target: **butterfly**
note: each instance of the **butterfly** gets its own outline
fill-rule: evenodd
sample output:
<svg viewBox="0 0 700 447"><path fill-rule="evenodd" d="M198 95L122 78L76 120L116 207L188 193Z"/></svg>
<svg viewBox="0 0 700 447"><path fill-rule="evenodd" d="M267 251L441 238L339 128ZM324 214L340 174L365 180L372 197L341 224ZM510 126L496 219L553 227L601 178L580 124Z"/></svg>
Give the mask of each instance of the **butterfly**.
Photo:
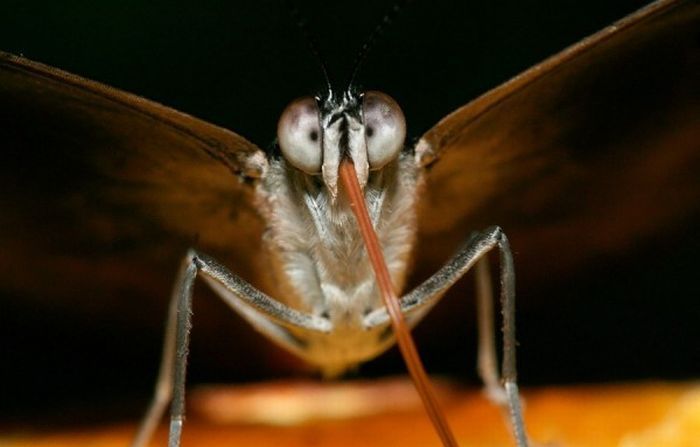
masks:
<svg viewBox="0 0 700 447"><path fill-rule="evenodd" d="M697 187L692 168L697 161L693 101L693 21L698 18L692 4L679 2L684 20L676 29L688 31L663 38L651 31L638 45L645 51L635 52L618 46L606 56L602 42L594 46L594 64L559 56L546 76L531 71L469 105L467 111L449 116L420 139L430 146L424 162L430 171L420 220L421 272L437 266L470 230L494 223L504 226L517 245L524 278L554 276L623 249L696 215ZM258 249L264 226L252 204L249 185L262 174L252 159L261 154L256 147L236 135L135 98L132 106L117 110L75 93L66 94L71 79L48 79L40 74L52 70L32 64L26 71L7 69L22 66L23 60L4 55L2 87L3 157L2 228L13 228L2 236L2 283L8 295L27 295L64 303L98 303L119 312L126 296L163 296L185 247L194 244L219 258L252 283L264 284L265 262ZM643 28L637 24L628 31L611 33L634 39ZM144 119L139 107L154 108ZM656 7L674 10L676 1Z"/></svg>

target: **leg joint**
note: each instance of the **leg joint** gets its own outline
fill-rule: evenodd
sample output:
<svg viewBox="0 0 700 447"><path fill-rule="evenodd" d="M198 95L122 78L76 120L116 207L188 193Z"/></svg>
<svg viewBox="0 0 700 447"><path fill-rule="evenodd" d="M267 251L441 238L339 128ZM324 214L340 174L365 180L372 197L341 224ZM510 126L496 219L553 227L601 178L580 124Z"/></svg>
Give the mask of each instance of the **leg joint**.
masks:
<svg viewBox="0 0 700 447"><path fill-rule="evenodd" d="M500 226L489 226L483 233L485 236L494 240L498 241L499 245L503 240L507 241L507 237L506 237L504 232Z"/></svg>
<svg viewBox="0 0 700 447"><path fill-rule="evenodd" d="M189 248L188 250L185 259L189 262L187 263L193 264L199 271L203 266L202 257L199 252L195 249L193 248Z"/></svg>

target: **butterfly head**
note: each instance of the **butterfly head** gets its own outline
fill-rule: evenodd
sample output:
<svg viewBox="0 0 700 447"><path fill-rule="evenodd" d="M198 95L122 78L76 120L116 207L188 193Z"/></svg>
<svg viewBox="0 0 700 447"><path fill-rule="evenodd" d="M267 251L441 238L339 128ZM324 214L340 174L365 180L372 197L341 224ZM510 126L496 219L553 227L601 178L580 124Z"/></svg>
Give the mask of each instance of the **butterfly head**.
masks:
<svg viewBox="0 0 700 447"><path fill-rule="evenodd" d="M360 186L365 187L370 170L379 170L398 157L404 143L406 130L405 119L402 111L396 102L386 94L376 91L358 93L348 90L340 96L331 90L326 96L306 97L295 100L284 110L279 121L277 132L279 147L286 161L296 168L310 175L320 175L333 200L337 197L340 164L345 160L353 162Z"/></svg>

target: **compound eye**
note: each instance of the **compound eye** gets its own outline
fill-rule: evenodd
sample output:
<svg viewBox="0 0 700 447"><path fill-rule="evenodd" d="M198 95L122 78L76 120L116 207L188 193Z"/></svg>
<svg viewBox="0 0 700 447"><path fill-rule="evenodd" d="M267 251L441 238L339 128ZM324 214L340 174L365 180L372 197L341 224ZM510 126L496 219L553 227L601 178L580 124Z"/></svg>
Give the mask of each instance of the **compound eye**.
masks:
<svg viewBox="0 0 700 447"><path fill-rule="evenodd" d="M321 138L321 130L318 105L315 99L311 97L304 97L294 101L285 108L278 123L277 132L279 146L285 159L295 167L309 174L318 174L321 170L322 157Z"/></svg>
<svg viewBox="0 0 700 447"><path fill-rule="evenodd" d="M406 131L406 125L404 115L401 109L394 99L383 93L376 91L369 91L364 94L363 101L363 112L369 164L372 170L379 169L391 161L397 158L400 151L403 147Z"/></svg>

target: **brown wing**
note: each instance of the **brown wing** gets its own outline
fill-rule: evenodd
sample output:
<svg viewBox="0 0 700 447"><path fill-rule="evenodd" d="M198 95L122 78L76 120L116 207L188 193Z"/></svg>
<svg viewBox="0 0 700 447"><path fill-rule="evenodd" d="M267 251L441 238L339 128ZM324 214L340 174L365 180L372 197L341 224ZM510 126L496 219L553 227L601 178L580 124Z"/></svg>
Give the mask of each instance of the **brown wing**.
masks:
<svg viewBox="0 0 700 447"><path fill-rule="evenodd" d="M134 300L150 297L163 301L168 295L175 267L188 245L195 245L211 253L218 254L250 278L251 257L257 247L262 226L251 204L251 192L245 181L262 175L267 162L261 150L236 134L136 96L10 54L0 53L0 248L0 292L5 296L40 299L54 306L71 306L85 310L100 308L138 318L135 312L144 312L143 306L134 306Z"/></svg>
<svg viewBox="0 0 700 447"><path fill-rule="evenodd" d="M422 251L434 265L471 230L499 223L511 237L522 279L546 279L555 274L568 272L603 255L616 254L661 231L671 231L700 218L700 6L697 2L659 1L571 47L452 113L423 136L416 149L425 164L439 159L430 169L420 228Z"/></svg>

